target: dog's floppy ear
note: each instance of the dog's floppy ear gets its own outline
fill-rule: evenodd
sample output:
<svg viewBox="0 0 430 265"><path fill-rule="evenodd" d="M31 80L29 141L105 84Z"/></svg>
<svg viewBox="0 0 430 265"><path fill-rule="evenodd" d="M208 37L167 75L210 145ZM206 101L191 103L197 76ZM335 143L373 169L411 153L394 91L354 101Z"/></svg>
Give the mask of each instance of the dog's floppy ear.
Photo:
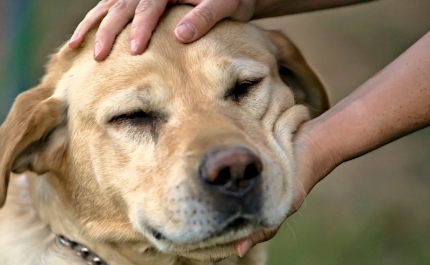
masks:
<svg viewBox="0 0 430 265"><path fill-rule="evenodd" d="M41 158L33 154L45 148L43 145L54 128L63 123L65 114L65 107L62 101L51 96L54 89L42 83L41 85L25 92L18 96L10 112L5 121L0 128L0 208L4 203L6 198L7 188L11 172L20 173L28 169L36 171L44 169L38 169Z"/></svg>
<svg viewBox="0 0 430 265"><path fill-rule="evenodd" d="M62 77L71 67L75 58L79 51L71 50L66 43L56 54L51 57L46 69L46 74L38 86L19 95L16 99L5 121L0 127L0 208L4 205L7 193L8 184L11 172L20 173L30 170L40 174L46 173L49 167L62 158L61 154L65 151L67 106L66 102L62 99L56 98L54 94L58 82Z"/></svg>
<svg viewBox="0 0 430 265"><path fill-rule="evenodd" d="M293 90L296 103L304 104L308 106L313 117L317 116L329 108L329 103L326 91L322 83L318 77L308 64L296 46L284 35L278 31L266 31L272 43L276 46L279 65L280 66L279 71L281 79Z"/></svg>

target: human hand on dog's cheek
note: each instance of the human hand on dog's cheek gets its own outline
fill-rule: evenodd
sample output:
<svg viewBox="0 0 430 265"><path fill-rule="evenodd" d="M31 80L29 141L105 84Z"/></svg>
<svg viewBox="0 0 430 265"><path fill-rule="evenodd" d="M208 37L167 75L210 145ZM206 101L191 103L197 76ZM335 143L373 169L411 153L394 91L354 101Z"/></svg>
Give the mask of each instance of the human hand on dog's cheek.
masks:
<svg viewBox="0 0 430 265"><path fill-rule="evenodd" d="M292 206L287 214L286 218L287 218L299 210L307 195L317 183L335 168L336 164L330 155L326 155L324 149L324 144L316 141L317 137L313 137L312 134L317 131L312 129L319 122L317 117L317 119L307 122L300 126L294 137L294 148L296 160L296 178L298 188L293 200ZM259 243L269 240L275 236L280 227L273 230L259 230L248 237L235 242L235 250L237 255L242 257L254 246Z"/></svg>

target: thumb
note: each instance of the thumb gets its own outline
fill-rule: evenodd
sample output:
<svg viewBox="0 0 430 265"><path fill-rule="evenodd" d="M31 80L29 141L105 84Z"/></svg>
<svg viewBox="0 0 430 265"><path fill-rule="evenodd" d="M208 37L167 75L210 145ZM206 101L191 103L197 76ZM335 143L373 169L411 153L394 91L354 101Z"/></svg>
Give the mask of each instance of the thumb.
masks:
<svg viewBox="0 0 430 265"><path fill-rule="evenodd" d="M204 1L199 4L183 17L177 25L175 31L176 38L181 42L186 43L192 42L200 38L206 34L216 23L223 19L232 15L238 7L237 1L227 0L218 0L214 1Z"/></svg>
<svg viewBox="0 0 430 265"><path fill-rule="evenodd" d="M255 232L248 237L240 240L236 241L234 246L236 254L240 257L242 257L254 246L259 243L269 240L275 236L278 231L280 227L273 229L261 229Z"/></svg>

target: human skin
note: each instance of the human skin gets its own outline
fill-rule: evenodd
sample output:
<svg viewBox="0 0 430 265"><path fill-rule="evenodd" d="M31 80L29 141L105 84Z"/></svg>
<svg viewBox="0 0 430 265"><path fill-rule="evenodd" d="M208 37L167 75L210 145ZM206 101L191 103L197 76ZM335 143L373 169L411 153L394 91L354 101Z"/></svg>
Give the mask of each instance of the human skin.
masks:
<svg viewBox="0 0 430 265"><path fill-rule="evenodd" d="M430 124L430 59L430 34L429 32L403 54L352 93L319 117L303 124L297 132L294 140L297 163L297 178L303 187L303 192L297 194L290 215L299 209L306 196L316 184L341 163L355 158ZM197 6L179 22L175 32L178 41L186 43L194 41L208 32L217 21L227 17L241 21L247 21L251 19L292 14L365 2L354 0L298 0L294 1L276 0L183 0L146 0L103 0L91 11L76 30L69 45L73 48L78 47L88 29L97 21L104 18L96 36L94 56L96 60L104 60L108 55L115 37L129 21L133 20L130 41L132 54L140 54L145 50L153 30L167 3L189 3ZM243 256L253 245L272 238L278 230L260 230L249 237L236 242L235 249L238 256ZM191 33L185 29L191 27ZM185 24L190 25L181 28Z"/></svg>
<svg viewBox="0 0 430 265"><path fill-rule="evenodd" d="M248 21L252 19L285 15L342 6L370 1L372 0L292 0L288 1L282 0L101 0L86 16L76 29L69 43L70 48L77 48L82 41L85 35L94 24L101 20L100 26L97 31L94 50L94 58L98 61L104 60L108 55L113 45L115 38L131 20L132 28L130 36L130 52L135 55L143 53L146 48L159 19L168 4L190 4L196 7L179 21L175 30L175 35L179 42L190 43L203 36L220 20L226 18L241 21Z"/></svg>
<svg viewBox="0 0 430 265"><path fill-rule="evenodd" d="M305 191L296 195L293 208L288 215L290 215L299 209L306 196L316 184L335 168L342 163L358 157L410 133L430 125L430 33L427 33L404 53L378 73L330 109L320 116L303 124L298 131L294 140L297 163L297 178ZM243 256L253 245L271 238L276 234L277 230L271 231L260 231L254 234L249 238L236 242L235 248L238 255Z"/></svg>

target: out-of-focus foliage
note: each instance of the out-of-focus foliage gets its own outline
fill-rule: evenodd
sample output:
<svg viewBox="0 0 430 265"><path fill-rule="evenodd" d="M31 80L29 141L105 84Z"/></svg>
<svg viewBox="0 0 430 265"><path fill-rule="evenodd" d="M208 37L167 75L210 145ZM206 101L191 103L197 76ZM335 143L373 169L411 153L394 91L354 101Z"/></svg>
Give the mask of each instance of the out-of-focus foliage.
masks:
<svg viewBox="0 0 430 265"><path fill-rule="evenodd" d="M430 264L430 227L430 213L428 203L430 199L430 127L399 140L371 153L342 165L333 172L312 191L301 210L287 220L283 228L271 243L269 261L269 265L298 264L314 265L329 264ZM283 18L266 20L262 24L271 28L282 28L298 45L327 85L332 103L336 103L403 52L430 29L430 1L423 0L403 1L379 1L362 5Z"/></svg>
<svg viewBox="0 0 430 265"><path fill-rule="evenodd" d="M430 130L427 128L388 145L378 150L340 166L315 188L300 211L287 220L283 228L270 244L269 265L300 264L310 265L359 264L430 264L430 207ZM281 29L296 42L328 87L332 103L337 102L399 55L430 29L430 0L390 0L337 9L256 22L270 29ZM1 0L0 6L0 122L5 116L15 95L20 91L36 84L43 73L43 67L48 55L70 36L74 28L84 15L97 1L80 0L70 1L40 0Z"/></svg>

